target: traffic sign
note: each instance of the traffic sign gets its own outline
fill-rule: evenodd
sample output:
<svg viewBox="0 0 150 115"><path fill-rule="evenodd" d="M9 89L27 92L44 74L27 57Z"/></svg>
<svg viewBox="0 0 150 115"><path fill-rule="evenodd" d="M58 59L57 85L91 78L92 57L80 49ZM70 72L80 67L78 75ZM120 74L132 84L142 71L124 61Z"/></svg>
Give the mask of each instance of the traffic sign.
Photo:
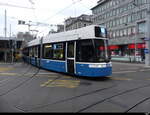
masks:
<svg viewBox="0 0 150 115"><path fill-rule="evenodd" d="M149 49L146 49L144 50L145 54L149 54L150 53Z"/></svg>
<svg viewBox="0 0 150 115"><path fill-rule="evenodd" d="M144 41L150 41L150 38L144 38Z"/></svg>

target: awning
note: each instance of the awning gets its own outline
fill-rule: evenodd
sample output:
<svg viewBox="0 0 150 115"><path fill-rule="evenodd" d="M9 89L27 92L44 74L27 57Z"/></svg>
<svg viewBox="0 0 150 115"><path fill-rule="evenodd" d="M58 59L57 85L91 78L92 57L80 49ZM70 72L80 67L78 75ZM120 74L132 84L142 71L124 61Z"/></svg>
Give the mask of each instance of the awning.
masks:
<svg viewBox="0 0 150 115"><path fill-rule="evenodd" d="M113 46L109 46L110 51L111 50L114 50L119 49L119 46L115 45L111 45Z"/></svg>
<svg viewBox="0 0 150 115"><path fill-rule="evenodd" d="M146 45L144 44L135 44L137 45L133 44L129 44L128 47L130 49L136 49L134 48L142 49L146 48ZM136 46L136 47L135 48L135 46Z"/></svg>

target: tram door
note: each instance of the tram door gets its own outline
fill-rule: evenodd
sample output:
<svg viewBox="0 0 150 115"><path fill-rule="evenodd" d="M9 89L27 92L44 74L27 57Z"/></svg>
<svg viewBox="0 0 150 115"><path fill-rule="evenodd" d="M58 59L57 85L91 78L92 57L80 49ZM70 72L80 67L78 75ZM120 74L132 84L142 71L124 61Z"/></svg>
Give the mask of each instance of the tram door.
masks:
<svg viewBox="0 0 150 115"><path fill-rule="evenodd" d="M75 72L75 65L74 67L75 61L75 42L74 41L72 42L68 42L67 45L67 72L71 74L74 74Z"/></svg>

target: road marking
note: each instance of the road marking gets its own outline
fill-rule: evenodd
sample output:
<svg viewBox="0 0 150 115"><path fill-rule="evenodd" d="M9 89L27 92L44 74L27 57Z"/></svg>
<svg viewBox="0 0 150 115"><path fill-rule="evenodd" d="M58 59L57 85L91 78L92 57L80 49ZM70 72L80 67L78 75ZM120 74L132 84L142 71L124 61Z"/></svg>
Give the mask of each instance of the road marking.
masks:
<svg viewBox="0 0 150 115"><path fill-rule="evenodd" d="M5 80L0 80L0 84L4 82L10 80L8 79L3 79Z"/></svg>
<svg viewBox="0 0 150 115"><path fill-rule="evenodd" d="M39 73L39 75L56 75L56 73Z"/></svg>
<svg viewBox="0 0 150 115"><path fill-rule="evenodd" d="M129 68L127 69L133 70L138 70L140 68ZM126 68L119 68L119 70L123 70L121 71L126 70Z"/></svg>
<svg viewBox="0 0 150 115"><path fill-rule="evenodd" d="M16 73L0 73L0 75L6 75L10 76L19 75Z"/></svg>
<svg viewBox="0 0 150 115"><path fill-rule="evenodd" d="M146 69L144 70L140 70L141 72L145 72L150 71L150 69Z"/></svg>
<svg viewBox="0 0 150 115"><path fill-rule="evenodd" d="M79 80L55 80L55 81L51 79L49 79L49 80L45 82L40 85L42 87L58 87L71 88L75 88L79 86L80 82Z"/></svg>
<svg viewBox="0 0 150 115"><path fill-rule="evenodd" d="M120 71L118 72L113 72L114 74L127 73L134 73L138 71Z"/></svg>
<svg viewBox="0 0 150 115"><path fill-rule="evenodd" d="M0 67L0 72L8 71L13 69L15 68L5 67L7 68L3 67Z"/></svg>
<svg viewBox="0 0 150 115"><path fill-rule="evenodd" d="M119 77L121 78L117 77L110 77L110 79L114 80L125 81L130 81L134 79L124 78Z"/></svg>
<svg viewBox="0 0 150 115"><path fill-rule="evenodd" d="M112 73L117 74L126 73L130 73L143 72L150 71L150 69L140 69L142 70L130 71L115 71Z"/></svg>

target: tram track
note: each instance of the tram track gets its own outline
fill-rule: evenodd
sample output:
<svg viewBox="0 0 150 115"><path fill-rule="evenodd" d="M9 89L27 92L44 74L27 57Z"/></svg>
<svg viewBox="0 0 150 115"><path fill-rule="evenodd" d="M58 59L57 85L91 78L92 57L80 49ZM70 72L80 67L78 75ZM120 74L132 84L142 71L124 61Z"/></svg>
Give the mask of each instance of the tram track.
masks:
<svg viewBox="0 0 150 115"><path fill-rule="evenodd" d="M131 111L131 110L143 103L149 100L150 100L150 97L146 97L148 98L145 98L137 103L133 106L124 112L127 113Z"/></svg>
<svg viewBox="0 0 150 115"><path fill-rule="evenodd" d="M78 98L83 97L89 95L95 94L96 93L100 93L102 91L108 90L117 86L117 84L115 84L111 86L106 88L94 90L95 91L88 92L77 96L62 100L49 104L43 105L40 106L39 104L39 107L32 108L31 110L26 110L29 111L30 111L46 107L48 106L57 104L69 101L74 100ZM124 94L132 92L146 87L150 87L150 84L149 84L135 88L131 89L125 91L112 96L104 99L102 100L87 106L88 107L83 108L76 112L78 113L82 112L88 109L92 108L92 107L104 102L112 98L122 95L124 95ZM146 98L138 103L134 106L132 107L128 110L125 112L128 112L132 109L145 101L150 99L150 97Z"/></svg>
<svg viewBox="0 0 150 115"><path fill-rule="evenodd" d="M50 103L43 105L44 104L38 105L36 105L38 106L31 109L25 111L31 111L43 108L49 106L65 102L77 99L81 97L82 97L94 94L99 93L102 91L108 90L118 86L118 84L114 83L112 86L104 88L99 89L85 93L81 94L77 96L72 97L58 101L54 102L55 103ZM89 105L83 108L76 112L78 113L82 112L91 108L94 106L95 106L106 101L111 99L112 98L119 96L135 91L143 88L150 87L150 84L146 84L146 85L141 86L131 89L127 90L117 94L104 99L97 102ZM133 108L137 106L145 101L150 99L150 97L146 98L141 101L126 111L127 112L128 112L133 109ZM49 84L51 84L57 80L63 78L63 76L59 76L57 77L50 82ZM17 108L21 110L22 110L21 107L15 107Z"/></svg>
<svg viewBox="0 0 150 115"><path fill-rule="evenodd" d="M40 69L38 68L36 72L30 77L26 80L20 83L16 86L10 89L4 93L0 94L0 96L3 96L13 91L21 86L27 82L32 79L39 73ZM19 76L22 77L26 75L26 73L27 73L33 69L30 69L34 67L30 66L28 70L27 68L27 71L22 74L18 76L16 77L18 78L16 78L12 80L11 81L11 82L16 80L17 79L18 79Z"/></svg>
<svg viewBox="0 0 150 115"><path fill-rule="evenodd" d="M104 88L99 89L85 93L81 94L77 96L72 97L58 101L57 101L53 103L49 103L44 105L40 104L42 105L36 105L38 106L31 109L25 110L24 111L21 107L17 106L19 107L16 106L16 108L20 110L25 112L26 110L27 112L30 111L42 108L53 105L69 101L77 99L81 97L82 97L94 94L99 93L102 91L108 90L118 86L118 84L114 83L112 86ZM134 88L121 92L117 94L104 99L97 102L89 105L83 108L78 111L77 112L77 113L84 112L84 111L89 109L92 108L92 107L104 102L111 99L112 98L119 96L135 91L143 88L150 87L150 84L148 84ZM18 85L14 88L11 90L14 90L21 86L22 85L30 80L34 77L39 73L40 69L39 69L29 78L31 79L28 79L22 83ZM150 99L150 97L148 97L144 99L138 103L131 107L126 112L125 110L126 114L128 112L137 106L146 101ZM63 76L59 75L61 76L59 76L52 80L49 84L53 83L54 82L59 79L63 78ZM8 93L12 91L9 91L4 94L3 95L7 94ZM24 76L26 72L27 73L26 71L24 74ZM0 96L2 96L1 94Z"/></svg>
<svg viewBox="0 0 150 115"><path fill-rule="evenodd" d="M114 84L109 87L107 87L95 90L85 93L81 94L80 95L69 98L63 100L57 101L53 103L50 103L43 105L42 104L37 106L38 107L33 108L29 110L26 111L30 111L38 109L43 108L48 106L57 104L69 101L82 97L94 94L99 93L99 92L113 88L117 86L117 84ZM56 80L60 78L57 78L53 80L54 81L50 83L52 83Z"/></svg>
<svg viewBox="0 0 150 115"><path fill-rule="evenodd" d="M39 73L40 69L39 67L34 74L30 77L17 85L15 87L11 88L3 93L1 95L0 93L0 97L1 97L8 94L9 93L13 91L21 86L27 82L32 79ZM19 77L22 78L24 75L24 78L26 74L30 71L32 71L31 67L32 68L34 67L28 64L27 65L29 66L24 73L19 75L19 76L16 76L18 77L14 79L8 82L11 82L17 80L18 78ZM26 112L24 110L19 108L15 106L10 107L13 108L18 111L20 112L24 112L22 113ZM6 100L6 102L7 102L7 101Z"/></svg>
<svg viewBox="0 0 150 115"><path fill-rule="evenodd" d="M21 74L17 74L19 75L15 78L14 77L11 81L9 78L9 76L7 80L5 80L5 84L9 82L16 81L14 80L18 79L18 77L22 77L23 76L31 70L32 66L29 66L25 72ZM0 85L0 87L4 86L2 83L4 82L1 82ZM11 74L11 73L10 72L10 74ZM3 79L3 81L4 81L4 80Z"/></svg>
<svg viewBox="0 0 150 115"><path fill-rule="evenodd" d="M150 87L150 84L149 84L135 88L127 90L123 92L117 94L104 99L97 102L89 105L83 108L78 111L77 112L77 113L84 112L84 111L89 109L97 105L102 103L115 97L119 96L132 92L143 88ZM126 111L124 112L127 113L128 112L140 104L150 99L150 97L146 98L135 105Z"/></svg>

